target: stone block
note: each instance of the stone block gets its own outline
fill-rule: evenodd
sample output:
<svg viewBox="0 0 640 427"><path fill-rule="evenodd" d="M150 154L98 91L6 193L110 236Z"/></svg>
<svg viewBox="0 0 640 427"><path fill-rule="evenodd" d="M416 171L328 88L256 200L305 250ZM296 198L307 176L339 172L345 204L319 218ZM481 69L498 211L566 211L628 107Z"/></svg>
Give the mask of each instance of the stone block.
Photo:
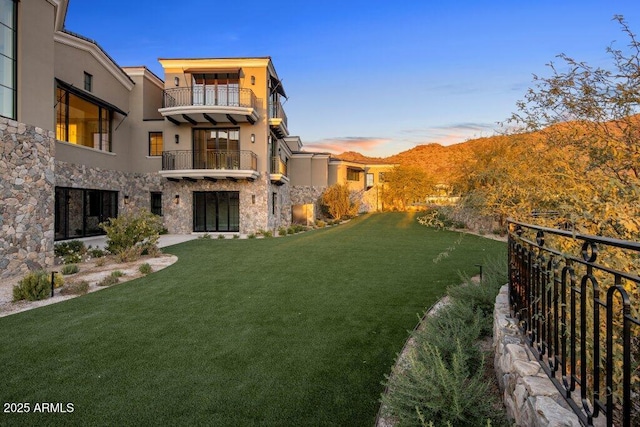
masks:
<svg viewBox="0 0 640 427"><path fill-rule="evenodd" d="M535 416L535 425L542 427L578 427L581 425L577 417L573 412L562 407L555 401L551 398L546 396L540 396L535 398L533 405Z"/></svg>

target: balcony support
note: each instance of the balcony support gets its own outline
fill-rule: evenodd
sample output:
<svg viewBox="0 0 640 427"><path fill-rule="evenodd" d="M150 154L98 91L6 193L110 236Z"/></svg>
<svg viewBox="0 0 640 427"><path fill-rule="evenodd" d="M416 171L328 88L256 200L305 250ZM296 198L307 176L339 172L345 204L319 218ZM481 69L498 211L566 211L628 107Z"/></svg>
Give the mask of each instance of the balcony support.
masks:
<svg viewBox="0 0 640 427"><path fill-rule="evenodd" d="M254 125L256 121L251 116L247 115L245 116L247 121L248 122L252 125Z"/></svg>
<svg viewBox="0 0 640 427"><path fill-rule="evenodd" d="M174 118L170 116L166 116L167 120L168 120L174 124L174 125L178 125L179 127L180 123L180 122Z"/></svg>
<svg viewBox="0 0 640 427"><path fill-rule="evenodd" d="M215 182L214 183L218 181L218 179L213 177L205 176L204 179L211 182Z"/></svg>
<svg viewBox="0 0 640 427"><path fill-rule="evenodd" d="M237 125L238 123L230 114L226 114L226 116L229 121L230 122L234 125Z"/></svg>
<svg viewBox="0 0 640 427"><path fill-rule="evenodd" d="M186 114L182 114L182 117L188 122L195 126L196 124L197 126L197 121L193 119L189 116Z"/></svg>
<svg viewBox="0 0 640 427"><path fill-rule="evenodd" d="M218 124L217 121L207 114L203 114L203 116L208 122L215 126Z"/></svg>

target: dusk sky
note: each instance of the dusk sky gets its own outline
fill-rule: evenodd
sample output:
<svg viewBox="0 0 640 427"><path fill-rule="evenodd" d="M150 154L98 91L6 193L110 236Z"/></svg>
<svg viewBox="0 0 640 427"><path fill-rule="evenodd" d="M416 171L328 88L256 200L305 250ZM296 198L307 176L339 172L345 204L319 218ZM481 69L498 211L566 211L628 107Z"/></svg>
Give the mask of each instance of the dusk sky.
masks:
<svg viewBox="0 0 640 427"><path fill-rule="evenodd" d="M548 76L551 72L546 65L561 53L596 66L609 66L607 46L625 49L629 41L613 18L615 14L623 15L633 31L640 34L640 0L433 1L325 0L232 1L192 0L179 1L70 0L66 23L68 29L95 40L122 66L145 65L160 77L164 77L158 58L197 58L271 56L289 98L284 105L288 117L290 134L301 136L305 149L338 153L351 150L372 156L387 156L427 143L451 144L494 134L497 124L509 117L532 84L532 75Z"/></svg>

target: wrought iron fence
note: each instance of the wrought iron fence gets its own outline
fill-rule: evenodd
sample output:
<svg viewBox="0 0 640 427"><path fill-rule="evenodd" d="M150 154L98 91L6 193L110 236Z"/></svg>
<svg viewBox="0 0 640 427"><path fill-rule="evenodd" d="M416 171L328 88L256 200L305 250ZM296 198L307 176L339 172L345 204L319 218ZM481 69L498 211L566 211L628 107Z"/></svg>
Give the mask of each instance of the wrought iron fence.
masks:
<svg viewBox="0 0 640 427"><path fill-rule="evenodd" d="M162 166L163 170L189 170L193 169L236 170L252 170L257 171L257 155L251 151L245 150L207 150L201 151L185 150L163 151L163 161Z"/></svg>
<svg viewBox="0 0 640 427"><path fill-rule="evenodd" d="M532 225L509 220L509 277L510 301L513 313L519 320L528 344L549 377L584 425L590 425L604 418L608 426L616 425L631 426L640 422L640 342L639 297L640 243L579 234L569 231Z"/></svg>
<svg viewBox="0 0 640 427"><path fill-rule="evenodd" d="M269 118L280 118L284 124L285 128L286 126L287 128L288 118L280 101L275 102L274 104L271 100L269 103Z"/></svg>
<svg viewBox="0 0 640 427"><path fill-rule="evenodd" d="M197 86L195 87L182 87L165 89L163 92L163 107L202 106L241 107L248 107L257 109L257 99L254 93L250 89L227 86L218 87L214 86Z"/></svg>
<svg viewBox="0 0 640 427"><path fill-rule="evenodd" d="M271 168L270 170L272 174L279 174L287 176L287 164L278 156L276 156L271 158Z"/></svg>

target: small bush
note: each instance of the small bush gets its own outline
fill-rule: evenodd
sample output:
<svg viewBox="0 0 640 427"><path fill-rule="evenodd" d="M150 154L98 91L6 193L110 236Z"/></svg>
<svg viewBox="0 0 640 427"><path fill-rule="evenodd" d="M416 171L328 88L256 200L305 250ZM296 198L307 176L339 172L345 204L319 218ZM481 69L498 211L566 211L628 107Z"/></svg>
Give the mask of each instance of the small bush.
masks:
<svg viewBox="0 0 640 427"><path fill-rule="evenodd" d="M198 239L211 239L211 235L208 233L206 233L198 237Z"/></svg>
<svg viewBox="0 0 640 427"><path fill-rule="evenodd" d="M327 224L323 221L321 220L317 220L319 221L315 221L317 222L315 223L316 227L320 228L324 228L326 225Z"/></svg>
<svg viewBox="0 0 640 427"><path fill-rule="evenodd" d="M234 234L233 237L233 239L239 239L240 237L240 235L238 234Z"/></svg>
<svg viewBox="0 0 640 427"><path fill-rule="evenodd" d="M107 250L115 255L119 255L125 252L129 252L124 257L125 259L132 260L138 259L143 252L157 249L157 244L162 227L161 218L145 210L140 210L136 212L126 213L116 218L112 218L108 221L100 224L107 234ZM132 259L130 258L138 254L137 258Z"/></svg>
<svg viewBox="0 0 640 427"><path fill-rule="evenodd" d="M149 263L145 263L141 265L140 264L139 270L141 274L145 275L149 274L153 271L152 268Z"/></svg>
<svg viewBox="0 0 640 427"><path fill-rule="evenodd" d="M111 272L111 276L118 278L123 276L126 274L119 270L116 270Z"/></svg>
<svg viewBox="0 0 640 427"><path fill-rule="evenodd" d="M251 233L246 237L249 239L254 239L256 238L256 234L252 233Z"/></svg>
<svg viewBox="0 0 640 427"><path fill-rule="evenodd" d="M279 236L283 236L287 235L287 228L283 226L280 226L278 229L278 234Z"/></svg>
<svg viewBox="0 0 640 427"><path fill-rule="evenodd" d="M78 265L76 264L65 264L61 269L61 273L64 275L69 275L73 274L78 273L79 269Z"/></svg>
<svg viewBox="0 0 640 427"><path fill-rule="evenodd" d="M73 254L84 254L87 250L83 242L78 240L70 240L72 241L59 242L54 245L54 255L63 258L68 255Z"/></svg>
<svg viewBox="0 0 640 427"><path fill-rule="evenodd" d="M294 226L290 226L289 228L288 226L287 233L291 235L295 234L296 230L295 232L295 228Z"/></svg>
<svg viewBox="0 0 640 427"><path fill-rule="evenodd" d="M273 235L272 231L268 230L266 231L262 231L262 235L266 238L270 238L274 236Z"/></svg>
<svg viewBox="0 0 640 427"><path fill-rule="evenodd" d="M225 235L221 234L219 234L217 238L218 240L222 240L226 239Z"/></svg>
<svg viewBox="0 0 640 427"><path fill-rule="evenodd" d="M86 280L81 280L83 281L70 283L66 285L60 290L60 294L65 295L83 295L87 293L89 289L89 284Z"/></svg>
<svg viewBox="0 0 640 427"><path fill-rule="evenodd" d="M95 265L98 266L102 266L106 265L107 261L107 259L106 257L102 257L97 259L96 258Z"/></svg>
<svg viewBox="0 0 640 427"><path fill-rule="evenodd" d="M106 253L103 249L97 248L91 248L86 252L93 258L101 258L105 256L107 254Z"/></svg>
<svg viewBox="0 0 640 427"><path fill-rule="evenodd" d="M96 284L99 286L104 287L111 286L118 283L119 282L119 278L113 275L109 275L105 277L102 280Z"/></svg>
<svg viewBox="0 0 640 427"><path fill-rule="evenodd" d="M31 301L41 300L50 297L51 293L51 274L43 270L38 270L28 274L20 281L18 285L13 287L13 300L17 301L25 299ZM54 276L54 289L63 286L64 282L63 276L57 273Z"/></svg>

